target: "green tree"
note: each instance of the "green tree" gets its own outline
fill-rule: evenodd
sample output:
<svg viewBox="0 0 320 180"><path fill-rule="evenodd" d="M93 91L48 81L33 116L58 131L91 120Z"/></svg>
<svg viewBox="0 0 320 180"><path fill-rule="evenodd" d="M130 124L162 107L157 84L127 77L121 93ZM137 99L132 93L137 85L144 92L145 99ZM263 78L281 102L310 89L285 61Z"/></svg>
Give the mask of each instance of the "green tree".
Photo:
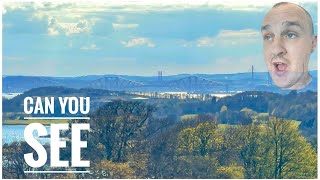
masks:
<svg viewBox="0 0 320 180"><path fill-rule="evenodd" d="M258 125L253 124L241 127L241 133L239 137L242 144L240 154L240 158L242 162L244 169L245 178L279 178L277 179L286 178L315 178L317 171L317 155L315 151L302 135L301 137L298 127L298 124L292 121L281 119L282 118L271 117L266 124Z"/></svg>
<svg viewBox="0 0 320 180"><path fill-rule="evenodd" d="M185 156L180 156L178 159L177 172L176 170L174 178L188 178L193 179L198 178L196 179L203 178L217 178L216 173L217 168L220 166L214 157L207 156L193 155L187 155Z"/></svg>
<svg viewBox="0 0 320 180"><path fill-rule="evenodd" d="M25 153L29 153L33 149L26 143L21 143L15 142L11 144L4 144L3 147L3 158L2 162L3 172L3 178L7 179L8 178L18 178L16 179L24 178L28 178L27 174L23 173L25 172L23 171L30 170L31 166L30 168L25 162L24 159L24 155Z"/></svg>
<svg viewBox="0 0 320 180"><path fill-rule="evenodd" d="M209 122L201 123L197 126L192 128L187 128L183 130L179 133L179 151L183 153L200 154L198 155L204 156L217 150L219 147L221 143L221 138L217 132L218 130L218 125L216 121L213 121Z"/></svg>
<svg viewBox="0 0 320 180"><path fill-rule="evenodd" d="M233 164L232 164L228 166L222 166L217 169L217 173L219 178L230 179L244 179L244 168L241 166Z"/></svg>
<svg viewBox="0 0 320 180"><path fill-rule="evenodd" d="M48 155L47 163L43 166L38 168L33 168L28 165L25 161L24 156L24 154L31 153L35 154L34 155L35 160L39 157L37 153L30 145L25 142L14 142L10 144L4 144L2 148L3 152L2 161L2 174L4 179L15 179L38 178L43 179L52 178L52 174L41 174L43 173L37 174L25 173L24 171L38 170L41 171L51 170L55 170L54 168L50 168L49 164L50 162L50 150L49 146L45 145L44 146Z"/></svg>
<svg viewBox="0 0 320 180"><path fill-rule="evenodd" d="M254 178L267 178L263 175L265 175L268 169L265 169L265 165L266 167L268 163L263 157L266 156L269 151L265 146L263 143L263 139L262 132L263 129L255 124L251 124L249 125L240 127L240 132L241 132L238 139L239 140L241 144L241 148L240 153L239 155L244 168L244 177L249 179Z"/></svg>
<svg viewBox="0 0 320 180"><path fill-rule="evenodd" d="M127 157L127 148L133 147L134 138L140 135L142 129L145 128L146 122L151 116L154 108L141 102L135 101L125 102L127 101L114 101L99 108L91 117L91 130L90 134L93 136L93 140L95 144L101 143L105 148L106 154L106 159L115 162L125 162Z"/></svg>
<svg viewBox="0 0 320 180"><path fill-rule="evenodd" d="M298 128L298 124L291 121L286 120L279 118L271 117L266 127L266 134L265 138L266 148L271 150L270 151L267 156L272 163L271 167L273 171L270 178L316 178L317 172L317 155L305 138L300 135Z"/></svg>
<svg viewBox="0 0 320 180"><path fill-rule="evenodd" d="M225 111L228 110L227 106L223 105L220 110L220 113Z"/></svg>
<svg viewBox="0 0 320 180"><path fill-rule="evenodd" d="M238 125L234 125L230 126L226 125L228 126L222 126L221 134L222 138L220 148L220 150L215 154L218 161L220 165L225 166L227 166L236 162L240 162L239 156L239 152L241 148L242 144L240 140L239 141L240 133L241 133L240 128Z"/></svg>

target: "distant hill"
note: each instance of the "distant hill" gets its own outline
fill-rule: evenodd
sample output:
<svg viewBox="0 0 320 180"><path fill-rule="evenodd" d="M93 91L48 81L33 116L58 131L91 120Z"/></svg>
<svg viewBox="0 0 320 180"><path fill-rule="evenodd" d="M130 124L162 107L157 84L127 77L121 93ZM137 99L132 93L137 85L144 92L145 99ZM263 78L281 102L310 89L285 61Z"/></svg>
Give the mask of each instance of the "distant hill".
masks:
<svg viewBox="0 0 320 180"><path fill-rule="evenodd" d="M75 88L92 88L110 90L139 91L184 91L202 93L208 93L222 91L236 91L257 90L277 92L279 88L272 86L267 72L255 72L252 77L252 73L246 72L247 73L223 74L182 74L158 77L159 76L141 76L119 75L92 75L73 77L58 77L36 76L9 76L3 75L2 79L3 87L3 93L21 93L37 87L57 86L61 86ZM313 81L309 90L317 91L317 71L311 71L310 73L313 77ZM216 86L212 83L221 84L223 86Z"/></svg>

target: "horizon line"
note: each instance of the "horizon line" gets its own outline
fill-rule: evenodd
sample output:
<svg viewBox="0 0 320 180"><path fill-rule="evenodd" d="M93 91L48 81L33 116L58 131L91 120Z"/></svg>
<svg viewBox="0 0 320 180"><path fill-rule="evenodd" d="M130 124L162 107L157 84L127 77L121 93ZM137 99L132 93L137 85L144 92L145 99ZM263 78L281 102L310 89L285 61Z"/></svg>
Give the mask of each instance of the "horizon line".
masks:
<svg viewBox="0 0 320 180"><path fill-rule="evenodd" d="M17 75L8 74L10 75L2 74L2 77L13 76L17 76L34 77L47 77L64 78L74 78L90 76L131 76L148 77L158 77L158 75L157 74L151 75L141 75L117 74L89 74L85 75L67 76L62 76L44 75L26 75L16 74ZM225 75L236 74L247 73L251 73L251 71L245 71L247 72L243 72L225 73L215 73L217 74L211 73L184 73L172 74L162 75L163 77L168 76L186 75ZM254 71L254 73L268 73L268 71ZM314 70L310 70L307 72L317 71L319 70L315 69Z"/></svg>

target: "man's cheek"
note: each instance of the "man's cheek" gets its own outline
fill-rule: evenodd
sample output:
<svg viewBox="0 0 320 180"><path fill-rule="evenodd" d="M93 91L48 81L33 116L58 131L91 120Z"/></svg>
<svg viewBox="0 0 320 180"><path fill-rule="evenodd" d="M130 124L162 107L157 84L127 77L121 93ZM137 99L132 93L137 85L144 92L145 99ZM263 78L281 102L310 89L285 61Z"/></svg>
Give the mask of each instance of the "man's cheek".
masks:
<svg viewBox="0 0 320 180"><path fill-rule="evenodd" d="M293 71L296 72L304 72L305 70L304 66L305 68L305 66L303 61L298 61L300 62L295 62L295 64L293 66Z"/></svg>
<svg viewBox="0 0 320 180"><path fill-rule="evenodd" d="M308 66L309 58L310 58L309 54L304 52L305 53L301 52L299 56L298 54L296 55L300 57L298 58L296 63L299 65L300 69L301 69Z"/></svg>

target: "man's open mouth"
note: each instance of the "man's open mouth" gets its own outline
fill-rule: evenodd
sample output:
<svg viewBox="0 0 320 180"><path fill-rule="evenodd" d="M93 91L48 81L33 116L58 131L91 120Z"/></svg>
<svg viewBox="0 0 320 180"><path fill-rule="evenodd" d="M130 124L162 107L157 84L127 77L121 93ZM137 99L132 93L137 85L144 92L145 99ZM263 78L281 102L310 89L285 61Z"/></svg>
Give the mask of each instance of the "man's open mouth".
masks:
<svg viewBox="0 0 320 180"><path fill-rule="evenodd" d="M287 69L288 65L286 63L280 62L274 62L273 64L274 66L275 74L279 76L283 76L287 71Z"/></svg>

